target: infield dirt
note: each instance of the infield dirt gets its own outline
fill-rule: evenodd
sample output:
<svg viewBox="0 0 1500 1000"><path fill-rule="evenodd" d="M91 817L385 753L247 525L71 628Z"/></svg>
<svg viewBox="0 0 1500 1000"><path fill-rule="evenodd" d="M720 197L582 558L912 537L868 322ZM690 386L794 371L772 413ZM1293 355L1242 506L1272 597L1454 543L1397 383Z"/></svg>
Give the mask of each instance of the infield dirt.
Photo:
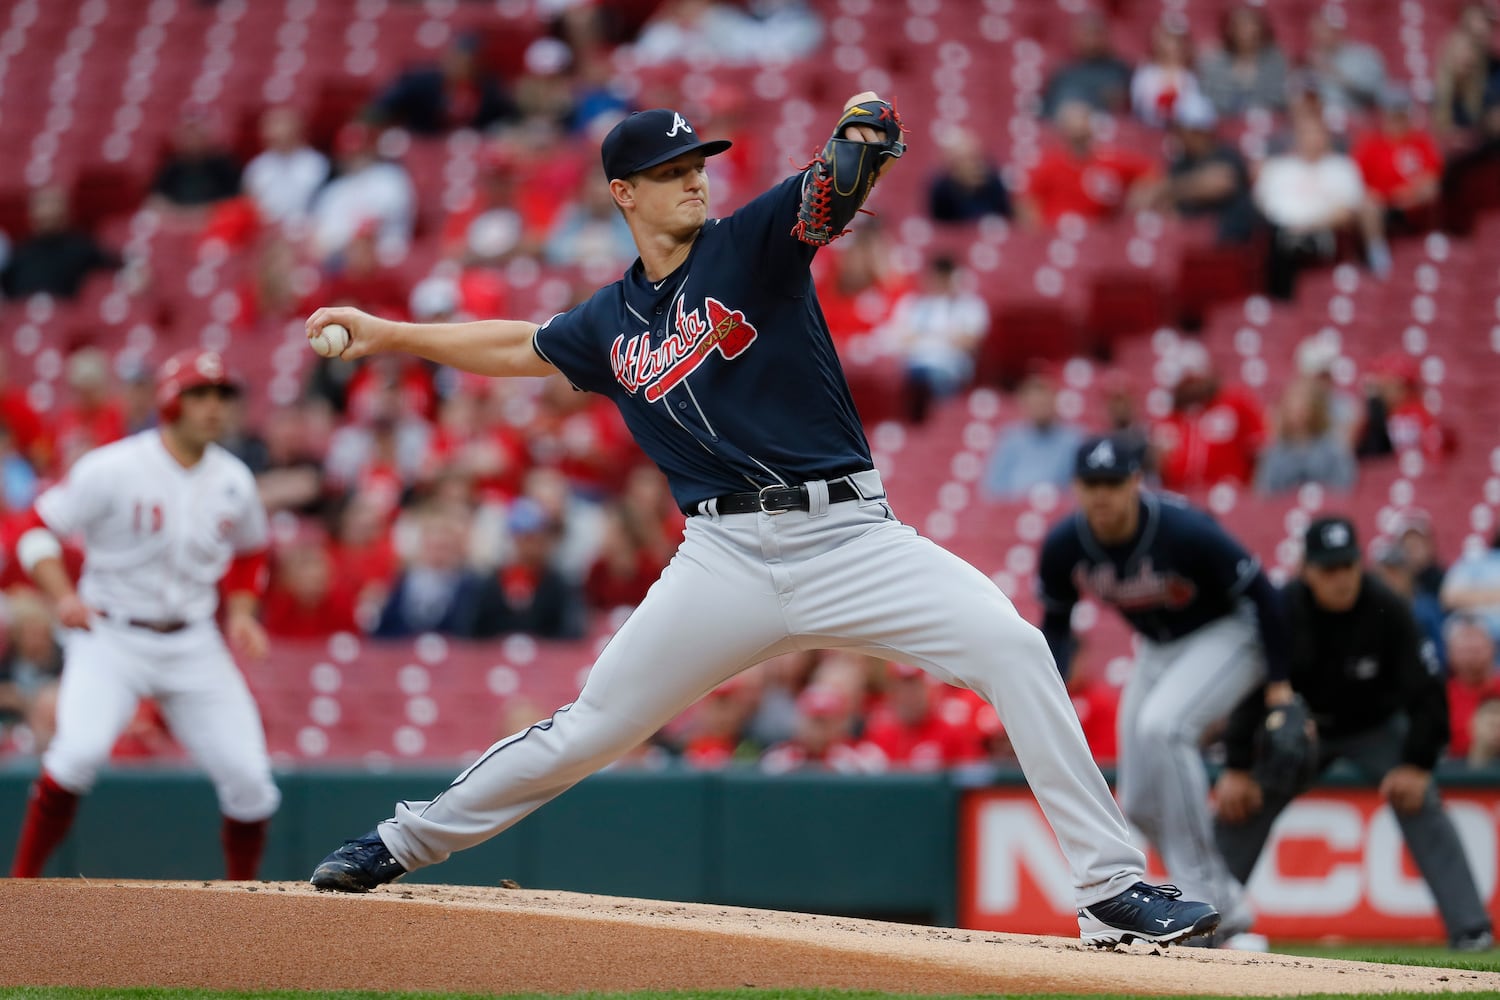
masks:
<svg viewBox="0 0 1500 1000"><path fill-rule="evenodd" d="M0 912L7 915L0 986L172 986L235 990L302 989L414 990L495 993L804 987L823 987L929 994L1053 992L1252 995L1413 991L1500 992L1500 974L1176 947L1161 953L1144 946L1107 953L1064 938L999 934L750 909L490 887L392 885L365 896L319 893L303 883L166 882L41 879L0 881Z"/></svg>

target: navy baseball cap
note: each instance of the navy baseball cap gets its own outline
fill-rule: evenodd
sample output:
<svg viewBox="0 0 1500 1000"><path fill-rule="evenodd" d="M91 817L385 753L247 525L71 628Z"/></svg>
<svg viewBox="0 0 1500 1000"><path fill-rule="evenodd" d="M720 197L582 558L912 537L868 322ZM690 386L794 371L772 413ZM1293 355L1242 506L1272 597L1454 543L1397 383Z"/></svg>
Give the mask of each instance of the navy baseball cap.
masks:
<svg viewBox="0 0 1500 1000"><path fill-rule="evenodd" d="M1135 441L1122 435L1098 435L1085 440L1076 453L1074 474L1076 479L1085 482L1116 482L1124 480L1141 469L1140 445Z"/></svg>
<svg viewBox="0 0 1500 1000"><path fill-rule="evenodd" d="M1304 558L1307 563L1324 567L1353 565L1361 562L1361 551L1353 524L1349 519L1337 516L1329 516L1316 519L1309 524L1304 537Z"/></svg>
<svg viewBox="0 0 1500 1000"><path fill-rule="evenodd" d="M701 152L706 156L716 155L730 148L732 144L729 140L700 140L694 129L681 114L670 109L661 108L633 113L615 125L601 144L601 156L607 180L621 179L690 152Z"/></svg>

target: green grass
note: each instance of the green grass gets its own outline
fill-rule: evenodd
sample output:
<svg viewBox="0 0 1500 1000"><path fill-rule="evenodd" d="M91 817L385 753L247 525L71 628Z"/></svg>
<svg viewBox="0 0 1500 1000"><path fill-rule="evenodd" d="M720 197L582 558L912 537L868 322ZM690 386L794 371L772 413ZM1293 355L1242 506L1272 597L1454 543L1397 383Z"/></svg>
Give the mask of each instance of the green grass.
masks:
<svg viewBox="0 0 1500 1000"><path fill-rule="evenodd" d="M490 995L441 993L391 993L355 991L320 993L299 991L227 992L190 989L89 989L42 987L28 987L0 991L0 999L13 1000L313 1000L497 1000L502 998ZM921 997L898 994L815 989L809 990L764 990L609 993L579 993L564 997L536 994L503 995L503 1000L1154 1000L1139 994L1013 994L976 997ZM1405 992L1378 994L1379 1000L1431 1000L1440 994ZM1351 1000L1351 995L1311 994L1302 996L1302 1000ZM1224 1000L1218 996L1198 998L1175 996L1159 1000ZM1272 1000L1268 998L1245 997L1240 1000Z"/></svg>
<svg viewBox="0 0 1500 1000"><path fill-rule="evenodd" d="M1271 950L1277 953L1343 960L1430 967L1451 968L1458 970L1495 973L1500 972L1500 951L1477 953L1454 953L1441 946L1420 946L1397 943L1385 944L1362 942L1341 944L1274 943Z"/></svg>

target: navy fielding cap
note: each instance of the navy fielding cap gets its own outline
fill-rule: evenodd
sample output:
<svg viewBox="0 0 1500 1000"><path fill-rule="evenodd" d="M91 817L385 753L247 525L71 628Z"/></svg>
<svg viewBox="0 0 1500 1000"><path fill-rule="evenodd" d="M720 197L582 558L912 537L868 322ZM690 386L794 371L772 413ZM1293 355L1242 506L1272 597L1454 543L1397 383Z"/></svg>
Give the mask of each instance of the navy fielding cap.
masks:
<svg viewBox="0 0 1500 1000"><path fill-rule="evenodd" d="M1137 443L1122 435L1101 435L1089 438L1078 449L1075 460L1075 478L1085 482L1100 482L1124 480L1141 469L1140 449Z"/></svg>
<svg viewBox="0 0 1500 1000"><path fill-rule="evenodd" d="M730 148L732 144L727 140L702 141L685 118L673 110L661 108L633 113L615 125L601 144L601 156L607 180L621 179L690 152L701 152L706 156L716 155Z"/></svg>

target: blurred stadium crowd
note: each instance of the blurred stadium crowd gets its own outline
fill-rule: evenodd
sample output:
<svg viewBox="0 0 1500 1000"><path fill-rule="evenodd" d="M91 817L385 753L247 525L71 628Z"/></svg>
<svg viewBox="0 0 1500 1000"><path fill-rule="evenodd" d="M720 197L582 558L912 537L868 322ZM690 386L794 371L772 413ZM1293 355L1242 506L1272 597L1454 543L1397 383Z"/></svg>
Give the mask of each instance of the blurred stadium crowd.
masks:
<svg viewBox="0 0 1500 1000"><path fill-rule="evenodd" d="M551 315L621 273L635 250L596 170L599 137L630 109L672 105L735 148L712 162L716 214L726 213L813 152L844 95L867 87L897 99L912 129L911 152L873 198L877 211L817 261L819 296L906 520L957 510L968 526L938 539L968 558L988 557L982 534L1016 540L1016 514L1060 514L1074 449L1087 429L1135 429L1149 445L1159 485L1211 500L1232 531L1257 527L1233 496L1330 497L1384 507L1370 564L1410 598L1449 669L1455 757L1483 765L1500 753L1500 542L1441 552L1463 533L1388 486L1415 470L1467 463L1484 481L1490 442L1442 407L1427 341L1413 343L1408 320L1380 316L1382 297L1430 292L1444 260L1468 260L1492 282L1473 291L1500 304L1499 230L1485 221L1500 201L1500 48L1491 4L1402 2L1376 14L1362 3L1015 0L452 0L45 2L0 3L0 237L0 535L82 452L153 424L153 362L184 343L222 349L250 387L228 446L256 472L276 536L264 619L280 650L320 650L337 635L410 642L432 634L496 645L517 634L556 643L567 682L672 556L684 519L608 404L556 380L485 381L402 358L322 362L300 344L302 318L315 305L342 303L412 320ZM1004 763L1005 733L989 707L904 665L812 652L771 662L714 692L640 752L640 760L866 771ZM47 611L8 552L2 572L8 639L0 668L0 753L35 753L45 742L61 650ZM1113 760L1117 682L1103 648L1075 678L1075 703L1098 758ZM983 416L971 504L921 500L930 480L913 450L955 458L967 414ZM1451 379L1494 380L1495 358L1480 311L1460 317L1477 352L1450 355ZM170 738L146 706L119 755L172 755ZM321 651L278 669L279 652L255 671L293 671L305 702ZM537 707L493 704L479 746ZM1360 323L1303 314L1337 297L1366 306ZM1029 611L1029 564L1005 563L1010 593ZM1272 565L1295 565L1263 532L1247 540Z"/></svg>

